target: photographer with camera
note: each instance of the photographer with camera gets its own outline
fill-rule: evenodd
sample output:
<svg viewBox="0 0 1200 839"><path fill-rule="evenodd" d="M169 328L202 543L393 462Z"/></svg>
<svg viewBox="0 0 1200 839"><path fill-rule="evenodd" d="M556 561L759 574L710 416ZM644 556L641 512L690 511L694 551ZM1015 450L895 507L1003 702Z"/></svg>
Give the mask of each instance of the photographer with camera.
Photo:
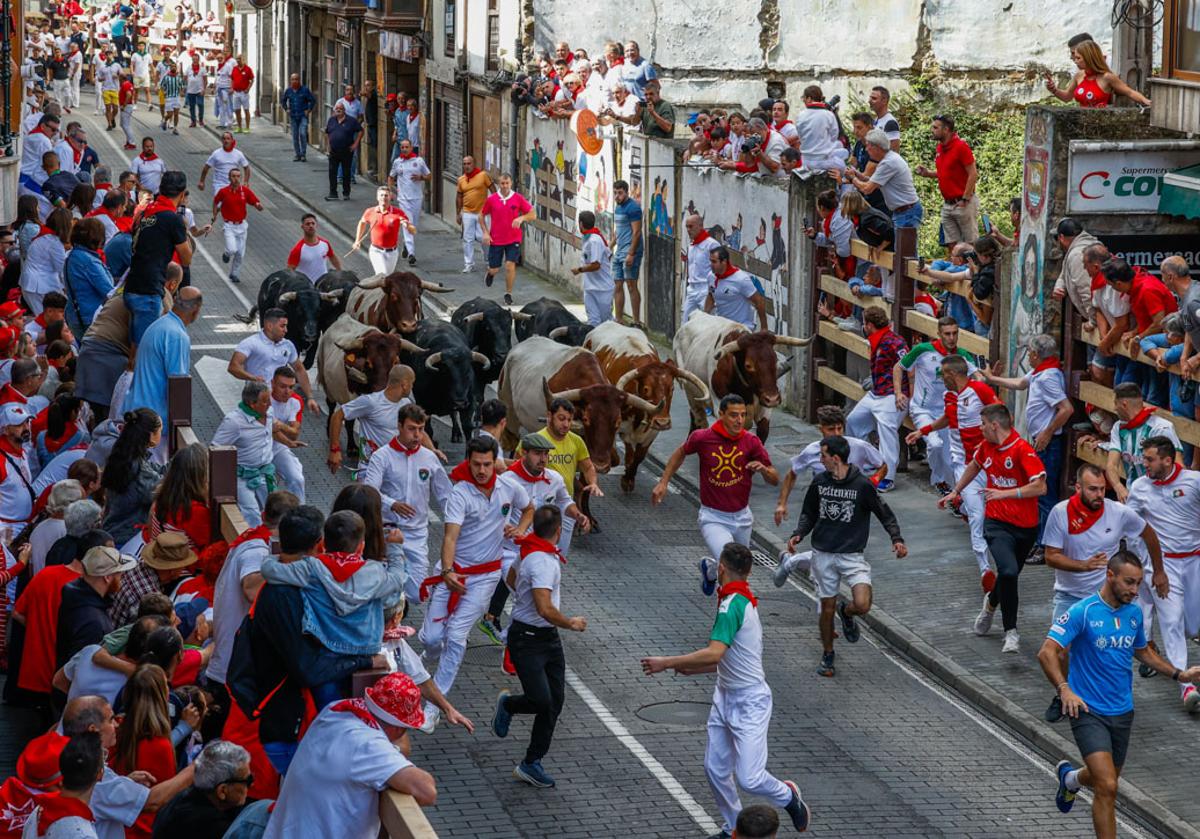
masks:
<svg viewBox="0 0 1200 839"><path fill-rule="evenodd" d="M968 301L976 318L976 333L985 337L989 334L994 310L994 295L996 284L995 270L1000 251L999 243L990 236L984 236L975 240L973 248L962 255L967 261L971 287Z"/></svg>
<svg viewBox="0 0 1200 839"><path fill-rule="evenodd" d="M835 112L837 97L826 104L823 92L818 85L811 85L805 88L803 98L805 109L796 121L796 128L799 134L799 144L804 163L811 171L830 171L834 177L840 177L845 168L848 152L840 141L841 128Z"/></svg>
<svg viewBox="0 0 1200 839"><path fill-rule="evenodd" d="M770 130L764 120L756 117L750 119L747 125L747 133L742 144L740 161L727 160L719 164L722 169L734 170L740 173L755 173L786 178L789 172L782 167L781 157L784 149L788 148L786 141L776 132Z"/></svg>

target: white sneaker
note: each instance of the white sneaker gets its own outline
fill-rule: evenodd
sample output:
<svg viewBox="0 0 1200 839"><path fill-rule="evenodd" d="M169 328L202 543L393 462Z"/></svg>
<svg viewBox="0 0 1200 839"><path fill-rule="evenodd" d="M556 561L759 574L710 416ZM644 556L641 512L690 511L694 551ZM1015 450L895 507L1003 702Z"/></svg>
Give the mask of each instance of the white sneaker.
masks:
<svg viewBox="0 0 1200 839"><path fill-rule="evenodd" d="M475 270L473 265L464 265L464 266L460 273L465 274L471 273Z"/></svg>
<svg viewBox="0 0 1200 839"><path fill-rule="evenodd" d="M1019 653L1019 647L1020 637L1017 630L1013 629L1005 632L1004 641L1002 649L1002 653Z"/></svg>
<svg viewBox="0 0 1200 839"><path fill-rule="evenodd" d="M976 635L983 636L989 632L994 618L994 611L989 608L989 602L988 595L984 594L983 605L979 614L974 622L973 628Z"/></svg>
<svg viewBox="0 0 1200 839"><path fill-rule="evenodd" d="M806 571L811 567L812 551L806 551L792 554L785 551L780 553L778 566L773 575L773 581L776 587L783 587L790 573L797 570Z"/></svg>
<svg viewBox="0 0 1200 839"><path fill-rule="evenodd" d="M440 709L429 702L423 703L424 721L420 729L424 734L433 734L440 720Z"/></svg>

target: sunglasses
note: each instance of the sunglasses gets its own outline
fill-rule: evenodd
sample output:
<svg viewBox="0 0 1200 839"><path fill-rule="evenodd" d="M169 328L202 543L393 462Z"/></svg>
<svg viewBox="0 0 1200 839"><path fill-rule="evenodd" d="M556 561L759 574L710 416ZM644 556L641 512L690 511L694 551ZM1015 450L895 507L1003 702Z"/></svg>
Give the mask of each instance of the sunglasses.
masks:
<svg viewBox="0 0 1200 839"><path fill-rule="evenodd" d="M248 773L244 778L230 778L220 783L227 785L234 784L244 784L248 787L253 785L254 777L252 773Z"/></svg>

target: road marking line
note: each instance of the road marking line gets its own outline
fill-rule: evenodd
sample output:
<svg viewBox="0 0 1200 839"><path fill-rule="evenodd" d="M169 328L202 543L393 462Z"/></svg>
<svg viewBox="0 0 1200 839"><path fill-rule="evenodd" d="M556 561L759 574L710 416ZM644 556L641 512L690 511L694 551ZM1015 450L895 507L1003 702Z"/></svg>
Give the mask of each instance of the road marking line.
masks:
<svg viewBox="0 0 1200 839"><path fill-rule="evenodd" d="M212 356L206 355L195 362L194 367L196 373L217 405L222 416L235 408L241 399L241 390L244 383L231 376L227 370L228 362Z"/></svg>
<svg viewBox="0 0 1200 839"><path fill-rule="evenodd" d="M586 685L569 666L565 672L566 681L615 738L626 747L705 833L714 833L720 830L719 826L711 819L705 810L684 787L629 731L623 724Z"/></svg>

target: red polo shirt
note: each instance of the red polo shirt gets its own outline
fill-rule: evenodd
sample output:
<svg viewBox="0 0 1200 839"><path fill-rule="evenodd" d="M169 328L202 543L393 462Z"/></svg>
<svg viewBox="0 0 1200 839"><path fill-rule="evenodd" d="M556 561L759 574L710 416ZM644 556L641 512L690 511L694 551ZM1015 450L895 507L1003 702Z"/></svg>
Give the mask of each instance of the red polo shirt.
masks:
<svg viewBox="0 0 1200 839"><path fill-rule="evenodd" d="M63 586L81 576L68 565L46 566L36 574L13 606L13 611L25 617L25 643L17 685L24 690L47 694L51 692L53 676L56 670L56 640L59 608L61 603Z"/></svg>
<svg viewBox="0 0 1200 839"><path fill-rule="evenodd" d="M1129 295L1131 308L1138 332L1145 330L1153 320L1153 316L1161 312L1168 314L1177 311L1178 307L1174 296L1161 281L1141 268L1135 268L1135 274Z"/></svg>
<svg viewBox="0 0 1200 839"><path fill-rule="evenodd" d="M218 191L214 199L214 205L218 207L223 219L230 223L240 223L246 220L247 214L247 205L253 206L258 204L259 200L255 193L247 186L240 186L235 189L232 185L227 185Z"/></svg>
<svg viewBox="0 0 1200 839"><path fill-rule="evenodd" d="M410 222L407 216L399 207L391 206L385 211L381 212L377 206L368 209L363 213L362 221L370 225L370 236L372 245L383 250L392 250L397 247L402 225Z"/></svg>
<svg viewBox="0 0 1200 839"><path fill-rule="evenodd" d="M945 201L955 201L961 199L965 191L967 180L967 167L975 163L975 159L969 145L955 133L948 142L936 145L935 164L939 189Z"/></svg>
<svg viewBox="0 0 1200 839"><path fill-rule="evenodd" d="M235 66L232 71L231 76L231 87L233 91L242 92L248 91L254 78L254 74L251 68L247 65L243 66Z"/></svg>

